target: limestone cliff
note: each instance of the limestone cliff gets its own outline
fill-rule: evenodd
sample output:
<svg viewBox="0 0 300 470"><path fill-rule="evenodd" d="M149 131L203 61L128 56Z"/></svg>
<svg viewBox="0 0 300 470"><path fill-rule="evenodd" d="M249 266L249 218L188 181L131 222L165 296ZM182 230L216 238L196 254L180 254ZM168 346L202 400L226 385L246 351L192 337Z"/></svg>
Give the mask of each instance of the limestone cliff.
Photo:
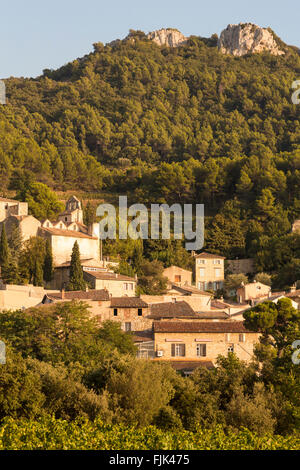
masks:
<svg viewBox="0 0 300 470"><path fill-rule="evenodd" d="M186 43L188 38L184 36L181 32L175 29L169 28L165 29L162 29L151 32L147 35L148 39L152 40L160 46L177 47Z"/></svg>
<svg viewBox="0 0 300 470"><path fill-rule="evenodd" d="M221 52L225 54L230 54L236 56L242 56L249 53L259 53L263 51L268 51L274 55L283 55L284 51L280 50L278 45L272 34L269 30L250 23L241 23L237 25L228 24L227 29L223 30L218 41L218 47Z"/></svg>

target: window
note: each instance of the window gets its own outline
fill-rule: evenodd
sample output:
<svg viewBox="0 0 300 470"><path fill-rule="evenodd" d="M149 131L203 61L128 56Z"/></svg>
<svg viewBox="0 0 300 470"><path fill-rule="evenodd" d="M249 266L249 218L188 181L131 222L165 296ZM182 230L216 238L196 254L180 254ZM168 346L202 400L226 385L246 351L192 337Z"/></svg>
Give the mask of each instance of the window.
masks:
<svg viewBox="0 0 300 470"><path fill-rule="evenodd" d="M239 334L239 342L245 342L245 334L243 333L241 334Z"/></svg>
<svg viewBox="0 0 300 470"><path fill-rule="evenodd" d="M206 344L197 344L197 356L200 357L205 357L206 355Z"/></svg>
<svg viewBox="0 0 300 470"><path fill-rule="evenodd" d="M203 290L205 289L205 283L203 282L198 282L198 289Z"/></svg>
<svg viewBox="0 0 300 470"><path fill-rule="evenodd" d="M217 259L214 259L213 262L213 264L217 264L220 265L221 264L221 260Z"/></svg>
<svg viewBox="0 0 300 470"><path fill-rule="evenodd" d="M133 283L125 283L123 284L124 290L133 290Z"/></svg>
<svg viewBox="0 0 300 470"><path fill-rule="evenodd" d="M176 343L171 345L171 353L172 357L184 357L185 355L185 344Z"/></svg>
<svg viewBox="0 0 300 470"><path fill-rule="evenodd" d="M118 314L118 309L116 308L114 308L114 316L117 316Z"/></svg>
<svg viewBox="0 0 300 470"><path fill-rule="evenodd" d="M126 332L130 332L131 330L131 322L125 322L125 330Z"/></svg>
<svg viewBox="0 0 300 470"><path fill-rule="evenodd" d="M215 268L215 275L216 277L220 277L221 275L221 269L217 268L216 270Z"/></svg>
<svg viewBox="0 0 300 470"><path fill-rule="evenodd" d="M199 259L197 260L198 264L205 264L205 259Z"/></svg>
<svg viewBox="0 0 300 470"><path fill-rule="evenodd" d="M181 275L175 275L175 281L176 283L180 283L181 281Z"/></svg>
<svg viewBox="0 0 300 470"><path fill-rule="evenodd" d="M234 351L234 345L232 344L228 346L228 353L233 353Z"/></svg>
<svg viewBox="0 0 300 470"><path fill-rule="evenodd" d="M68 219L67 218L66 216L65 219L66 223Z"/></svg>
<svg viewBox="0 0 300 470"><path fill-rule="evenodd" d="M205 275L205 269L204 268L200 268L199 271L199 273L200 277L204 277Z"/></svg>
<svg viewBox="0 0 300 470"><path fill-rule="evenodd" d="M138 308L138 316L142 316L142 308Z"/></svg>

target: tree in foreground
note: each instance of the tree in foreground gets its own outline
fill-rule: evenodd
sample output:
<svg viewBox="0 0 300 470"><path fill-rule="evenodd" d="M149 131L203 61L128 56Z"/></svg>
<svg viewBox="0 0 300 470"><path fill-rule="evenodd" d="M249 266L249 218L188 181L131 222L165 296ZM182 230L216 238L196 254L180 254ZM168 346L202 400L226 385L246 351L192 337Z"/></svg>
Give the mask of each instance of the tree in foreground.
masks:
<svg viewBox="0 0 300 470"><path fill-rule="evenodd" d="M67 289L71 291L84 290L85 290L86 286L86 284L83 278L83 270L81 265L80 256L79 246L77 241L75 241L72 252L70 270L70 277L69 282L67 286Z"/></svg>

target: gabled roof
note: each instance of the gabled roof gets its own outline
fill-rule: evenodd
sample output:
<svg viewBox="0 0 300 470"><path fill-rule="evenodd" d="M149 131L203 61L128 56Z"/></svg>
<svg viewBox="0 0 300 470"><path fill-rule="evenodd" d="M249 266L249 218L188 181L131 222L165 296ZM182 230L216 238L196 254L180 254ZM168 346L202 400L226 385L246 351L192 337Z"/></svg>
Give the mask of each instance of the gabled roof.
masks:
<svg viewBox="0 0 300 470"><path fill-rule="evenodd" d="M136 282L136 279L125 275L115 273L107 272L95 272L85 271L84 273L90 276L100 280L123 281L129 281Z"/></svg>
<svg viewBox="0 0 300 470"><path fill-rule="evenodd" d="M194 286L186 285L179 285L175 283L171 283L172 289L179 291L177 292L185 293L189 295L194 294L209 296L211 297L212 295L211 293L204 291L203 291L199 289Z"/></svg>
<svg viewBox="0 0 300 470"><path fill-rule="evenodd" d="M194 258L198 258L215 259L226 259L226 257L216 254L206 253L208 252L203 252L194 256L196 257Z"/></svg>
<svg viewBox="0 0 300 470"><path fill-rule="evenodd" d="M178 321L154 321L153 327L155 333L247 333L254 333L245 329L243 322L236 321L214 322L196 322L188 321L190 322Z"/></svg>
<svg viewBox="0 0 300 470"><path fill-rule="evenodd" d="M100 290L77 291L69 291L53 293L46 294L43 300L43 303L50 303L47 301L70 300L81 300L108 301L110 298L108 291L105 289L98 289Z"/></svg>
<svg viewBox="0 0 300 470"><path fill-rule="evenodd" d="M21 203L19 202L21 201L6 198L2 197L0 197L0 202L9 202L17 204Z"/></svg>
<svg viewBox="0 0 300 470"><path fill-rule="evenodd" d="M151 305L151 311L150 318L162 318L171 317L169 318L178 317L183 317L185 316L190 317L194 317L195 313L191 306L187 302L183 301L175 302L170 302L156 303Z"/></svg>
<svg viewBox="0 0 300 470"><path fill-rule="evenodd" d="M115 308L119 307L120 308L147 308L148 304L140 298L138 297L112 297L110 307Z"/></svg>
<svg viewBox="0 0 300 470"><path fill-rule="evenodd" d="M226 320L230 318L230 315L227 313L223 311L209 311L205 312L196 312L197 318L202 319L211 319L211 320L215 319Z"/></svg>
<svg viewBox="0 0 300 470"><path fill-rule="evenodd" d="M61 229L53 228L40 227L40 230L43 231L47 232L55 236L69 237L78 238L85 238L97 240L99 239L97 237L93 237L85 233L84 233L77 231L70 230L64 229L66 230Z"/></svg>

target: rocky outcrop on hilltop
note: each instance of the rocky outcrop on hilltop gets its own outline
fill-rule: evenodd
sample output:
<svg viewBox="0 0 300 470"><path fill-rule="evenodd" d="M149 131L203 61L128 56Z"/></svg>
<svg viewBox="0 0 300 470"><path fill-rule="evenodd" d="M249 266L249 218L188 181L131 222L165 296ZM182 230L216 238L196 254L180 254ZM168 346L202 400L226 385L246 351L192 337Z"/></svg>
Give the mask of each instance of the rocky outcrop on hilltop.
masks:
<svg viewBox="0 0 300 470"><path fill-rule="evenodd" d="M280 49L271 31L265 28L263 28L251 23L241 23L237 25L228 24L227 29L223 30L218 41L218 47L221 52L225 54L230 54L236 56L242 56L249 53L259 53L263 51L268 51L274 55L283 55L285 52Z"/></svg>
<svg viewBox="0 0 300 470"><path fill-rule="evenodd" d="M188 38L186 37L179 31L176 29L168 28L166 29L162 29L151 32L147 35L147 38L153 41L160 46L177 47L186 43Z"/></svg>

